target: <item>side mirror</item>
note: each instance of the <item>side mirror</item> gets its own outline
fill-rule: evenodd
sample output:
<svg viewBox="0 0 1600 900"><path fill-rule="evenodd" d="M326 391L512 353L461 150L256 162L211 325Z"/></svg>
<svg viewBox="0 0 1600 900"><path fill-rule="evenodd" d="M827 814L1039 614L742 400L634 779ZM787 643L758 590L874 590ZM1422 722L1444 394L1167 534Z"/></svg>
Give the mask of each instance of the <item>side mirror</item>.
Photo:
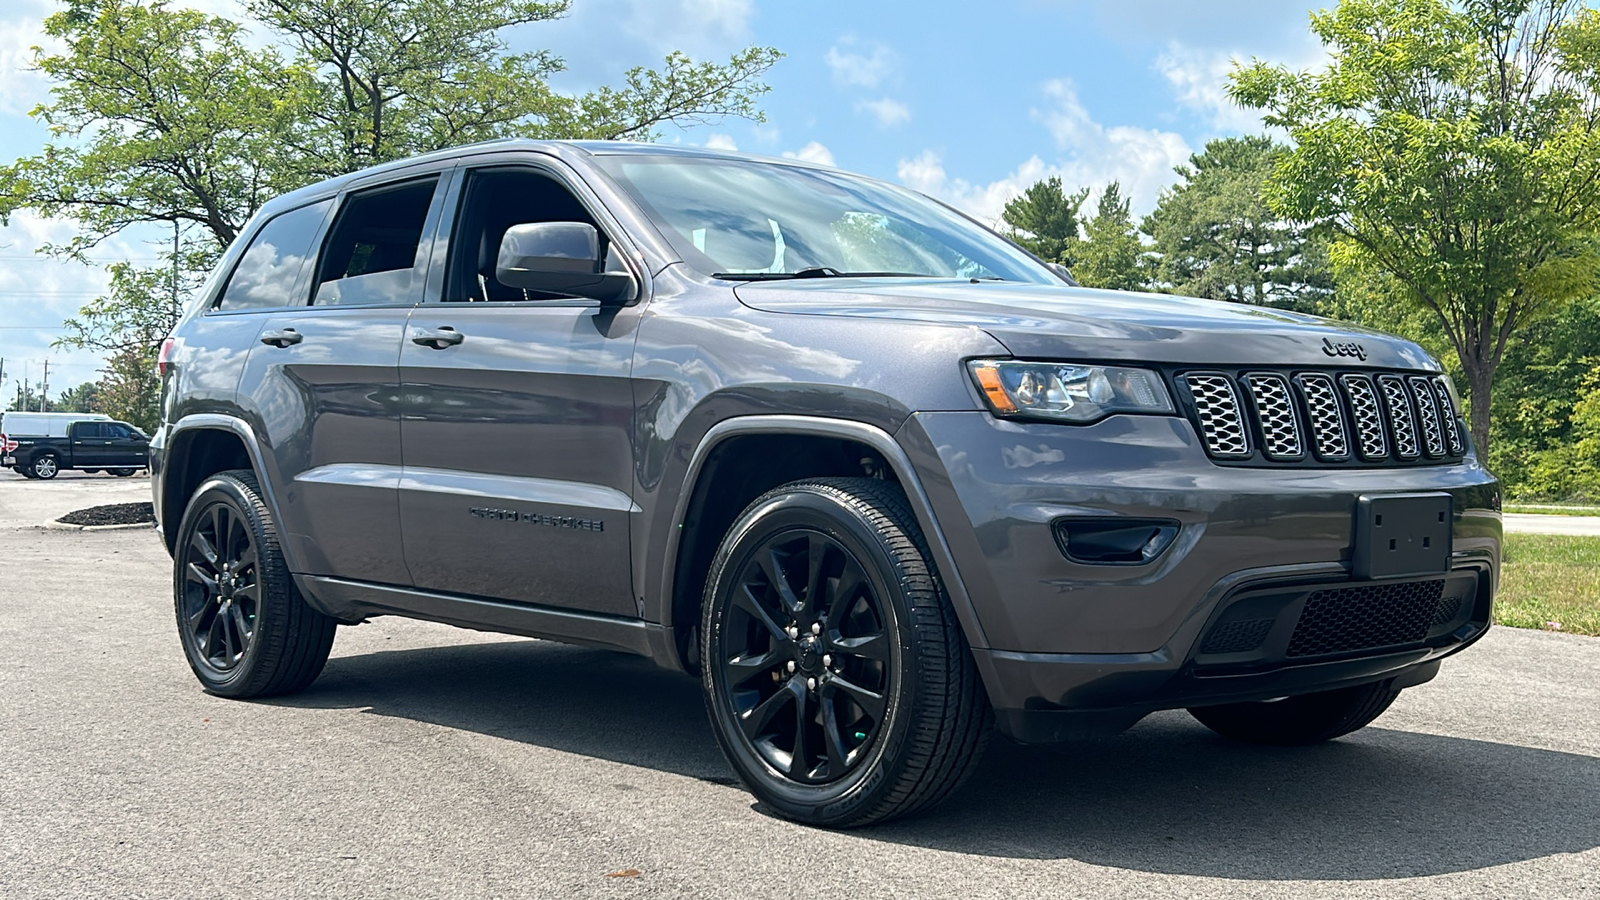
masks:
<svg viewBox="0 0 1600 900"><path fill-rule="evenodd" d="M605 268L600 257L598 231L590 224L574 222L546 222L513 225L502 237L496 261L496 279L508 287L591 298L606 304L626 303L637 295L637 284L632 274L622 267Z"/></svg>
<svg viewBox="0 0 1600 900"><path fill-rule="evenodd" d="M1046 266L1055 274L1069 285L1077 287L1081 285L1077 281L1068 267L1059 263L1046 263Z"/></svg>

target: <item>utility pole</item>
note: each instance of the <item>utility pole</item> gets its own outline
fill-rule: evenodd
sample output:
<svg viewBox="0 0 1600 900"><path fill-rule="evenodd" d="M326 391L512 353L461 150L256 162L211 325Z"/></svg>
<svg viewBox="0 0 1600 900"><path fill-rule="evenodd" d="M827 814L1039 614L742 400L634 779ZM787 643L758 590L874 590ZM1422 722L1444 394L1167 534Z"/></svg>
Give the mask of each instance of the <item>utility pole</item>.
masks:
<svg viewBox="0 0 1600 900"><path fill-rule="evenodd" d="M44 362L44 372L41 384L40 405L40 412L44 412L48 411L47 397L49 384L48 377L49 363L47 358Z"/></svg>

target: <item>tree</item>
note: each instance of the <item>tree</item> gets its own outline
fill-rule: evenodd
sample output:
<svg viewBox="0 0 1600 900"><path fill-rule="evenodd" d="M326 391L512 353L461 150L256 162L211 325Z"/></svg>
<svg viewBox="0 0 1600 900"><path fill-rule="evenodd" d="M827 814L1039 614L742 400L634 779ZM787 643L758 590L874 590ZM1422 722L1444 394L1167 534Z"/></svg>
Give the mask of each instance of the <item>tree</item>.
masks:
<svg viewBox="0 0 1600 900"><path fill-rule="evenodd" d="M1139 290L1145 286L1147 265L1146 252L1131 217L1130 200L1122 195L1120 183L1113 180L1102 192L1099 198L1095 217L1083 223L1084 238L1077 242L1072 252L1076 259L1074 275L1083 286L1119 290Z"/></svg>
<svg viewBox="0 0 1600 900"><path fill-rule="evenodd" d="M67 8L45 19L45 30L60 52L36 50L35 63L52 82L52 99L33 112L52 132L42 152L0 169L0 218L22 209L75 221L82 230L70 244L40 248L55 255L78 256L129 227L154 225L175 230L174 246L161 266L113 268L112 292L86 306L63 343L114 352L156 346L171 327L178 298L192 291L265 199L313 180L448 145L503 136L652 139L664 123L694 124L727 115L761 119L758 102L768 89L760 79L781 55L771 48L750 47L723 64L696 63L674 52L659 70L633 69L620 86L569 97L548 86L563 62L549 53L509 54L501 32L509 27L553 19L567 11L569 0L248 0L246 10L276 38L267 48L251 49L243 24L154 0L70 0Z"/></svg>
<svg viewBox="0 0 1600 900"><path fill-rule="evenodd" d="M1001 218L1011 228L1012 236L1019 244L1045 261L1073 265L1076 259L1070 254L1080 237L1080 210L1089 193L1087 188L1070 195L1064 192L1060 177L1052 177L1030 185L1022 194L1006 202Z"/></svg>
<svg viewBox="0 0 1600 900"><path fill-rule="evenodd" d="M1177 294L1311 311L1330 292L1331 276L1314 243L1309 242L1305 229L1270 210L1262 194L1275 164L1286 150L1264 136L1212 140L1201 153L1192 155L1188 166L1175 167L1181 181L1163 192L1154 211L1142 222L1142 230L1153 238L1157 257L1156 280Z"/></svg>
<svg viewBox="0 0 1600 900"><path fill-rule="evenodd" d="M1567 423L1569 432L1568 439L1533 456L1528 481L1531 495L1584 502L1600 502L1600 357L1590 357L1591 368L1581 382L1582 394L1573 406Z"/></svg>
<svg viewBox="0 0 1600 900"><path fill-rule="evenodd" d="M1334 11L1314 14L1311 27L1332 55L1326 71L1297 73L1259 61L1234 73L1231 95L1246 107L1264 110L1266 123L1287 130L1295 145L1278 160L1266 194L1269 207L1286 219L1316 223L1332 236L1334 261L1374 267L1392 277L1405 301L1432 311L1460 362L1470 393L1472 435L1481 453L1490 452L1493 382L1510 341L1540 317L1594 291L1600 272L1600 245L1594 240L1600 205L1600 16L1573 0L1473 0L1458 9L1441 0L1344 0Z"/></svg>
<svg viewBox="0 0 1600 900"><path fill-rule="evenodd" d="M95 382L85 382L76 387L62 392L51 404L52 408L57 411L87 413L102 413L100 398L100 385Z"/></svg>
<svg viewBox="0 0 1600 900"><path fill-rule="evenodd" d="M41 400L37 392L30 386L19 384L17 394L11 398L7 407L7 411L39 411L41 407Z"/></svg>
<svg viewBox="0 0 1600 900"><path fill-rule="evenodd" d="M133 424L149 434L160 424L161 416L159 406L160 383L156 362L156 351L141 347L129 347L110 355L100 385L101 411L113 418Z"/></svg>

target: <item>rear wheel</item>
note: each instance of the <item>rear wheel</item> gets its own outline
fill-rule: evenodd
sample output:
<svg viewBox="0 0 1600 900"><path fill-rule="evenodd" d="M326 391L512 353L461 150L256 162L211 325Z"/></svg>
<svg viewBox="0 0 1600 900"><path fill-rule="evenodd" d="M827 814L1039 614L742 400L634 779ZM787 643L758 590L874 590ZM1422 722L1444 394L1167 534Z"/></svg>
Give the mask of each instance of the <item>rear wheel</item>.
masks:
<svg viewBox="0 0 1600 900"><path fill-rule="evenodd" d="M237 469L210 477L199 487L187 506L177 533L174 580L175 609L182 647L195 674L207 691L227 697L246 698L293 693L309 685L320 673L329 654L336 629L336 621L307 606L297 590L280 553L276 528L252 472Z"/></svg>
<svg viewBox="0 0 1600 900"><path fill-rule="evenodd" d="M733 525L713 560L702 617L702 680L712 724L722 750L745 785L770 809L793 820L831 827L861 826L908 814L938 803L962 784L980 758L992 726L992 714L958 622L927 560L926 546L899 488L874 479L840 478L791 483L760 497Z"/></svg>
<svg viewBox="0 0 1600 900"><path fill-rule="evenodd" d="M58 461L55 454L47 452L35 457L29 467L33 477L44 480L54 479L59 471Z"/></svg>
<svg viewBox="0 0 1600 900"><path fill-rule="evenodd" d="M1371 684L1290 697L1279 700L1191 708L1189 712L1204 725L1223 737L1241 742L1283 746L1306 745L1330 740L1363 728L1384 713L1400 694L1390 680Z"/></svg>
<svg viewBox="0 0 1600 900"><path fill-rule="evenodd" d="M119 467L106 470L113 476L121 478L130 477L134 475L138 470L133 467Z"/></svg>

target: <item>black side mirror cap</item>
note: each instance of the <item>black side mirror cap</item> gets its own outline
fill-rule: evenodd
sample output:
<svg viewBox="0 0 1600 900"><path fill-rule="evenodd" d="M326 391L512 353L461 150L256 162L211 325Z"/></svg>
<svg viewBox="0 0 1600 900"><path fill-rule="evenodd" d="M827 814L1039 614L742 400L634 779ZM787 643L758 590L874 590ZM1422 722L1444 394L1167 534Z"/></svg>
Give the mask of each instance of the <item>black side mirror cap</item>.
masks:
<svg viewBox="0 0 1600 900"><path fill-rule="evenodd" d="M567 294L598 300L603 304L625 304L636 297L639 285L631 272L604 268L600 255L599 233L591 224L575 222L544 222L513 225L502 237L496 260L496 279L506 286L548 293Z"/></svg>

